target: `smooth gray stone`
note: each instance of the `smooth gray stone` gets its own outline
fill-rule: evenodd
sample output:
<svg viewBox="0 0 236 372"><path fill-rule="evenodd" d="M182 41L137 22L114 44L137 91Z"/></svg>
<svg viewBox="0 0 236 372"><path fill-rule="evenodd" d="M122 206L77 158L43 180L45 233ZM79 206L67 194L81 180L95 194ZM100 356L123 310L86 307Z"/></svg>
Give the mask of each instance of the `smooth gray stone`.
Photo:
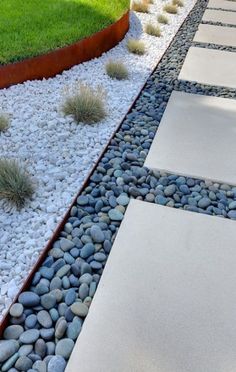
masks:
<svg viewBox="0 0 236 372"><path fill-rule="evenodd" d="M92 255L95 251L95 247L92 243L89 243L85 244L81 250L80 254L81 258L87 258Z"/></svg>
<svg viewBox="0 0 236 372"><path fill-rule="evenodd" d="M84 304L81 302L75 302L70 308L72 312L76 315L80 316L81 317L86 317L86 316L88 313L88 307Z"/></svg>
<svg viewBox="0 0 236 372"><path fill-rule="evenodd" d="M87 283L82 283L79 288L78 294L82 301L88 296L89 292L89 287Z"/></svg>
<svg viewBox="0 0 236 372"><path fill-rule="evenodd" d="M53 356L50 360L48 364L48 372L64 372L66 366L66 362L64 358L62 356L58 355L57 356Z"/></svg>
<svg viewBox="0 0 236 372"><path fill-rule="evenodd" d="M46 344L44 340L42 339L38 339L35 344L35 353L41 357L41 359L42 357L43 359L46 354Z"/></svg>
<svg viewBox="0 0 236 372"><path fill-rule="evenodd" d="M46 294L42 296L41 297L41 304L44 308L44 309L48 310L55 307L56 303L56 297L51 294Z"/></svg>
<svg viewBox="0 0 236 372"><path fill-rule="evenodd" d="M58 341L55 351L56 355L59 355L66 359L68 359L69 358L74 346L74 341L68 338L64 338L64 339Z"/></svg>
<svg viewBox="0 0 236 372"><path fill-rule="evenodd" d="M64 252L69 250L73 248L75 246L74 242L68 239L64 238L63 237L60 241L60 246L61 248Z"/></svg>
<svg viewBox="0 0 236 372"><path fill-rule="evenodd" d="M33 363L33 362L29 357L25 356L20 356L22 357L19 357L15 365L16 369L20 370L21 371L27 371L32 367Z"/></svg>
<svg viewBox="0 0 236 372"><path fill-rule="evenodd" d="M41 360L37 361L33 364L33 369L34 369L39 372L47 372L47 366L45 362L46 361L39 361Z"/></svg>
<svg viewBox="0 0 236 372"><path fill-rule="evenodd" d="M1 340L0 343L0 363L4 362L5 361L9 358L15 353L17 352L19 348L19 344L16 341L12 340Z"/></svg>
<svg viewBox="0 0 236 372"><path fill-rule="evenodd" d="M33 307L39 305L40 301L40 297L35 293L33 292L27 291L25 292L24 292L19 295L18 302L22 304L24 306L29 307Z"/></svg>
<svg viewBox="0 0 236 372"><path fill-rule="evenodd" d="M23 305L19 303L16 303L12 305L9 312L10 312L10 315L14 317L20 317L23 313L23 309L24 311Z"/></svg>
<svg viewBox="0 0 236 372"><path fill-rule="evenodd" d="M51 328L53 323L50 315L46 310L44 310L40 311L37 315L37 318L40 325L45 328Z"/></svg>
<svg viewBox="0 0 236 372"><path fill-rule="evenodd" d="M103 232L99 226L95 225L93 225L90 230L90 234L92 238L93 242L98 243L102 243L105 239L104 233Z"/></svg>
<svg viewBox="0 0 236 372"><path fill-rule="evenodd" d="M1 370L2 372L6 371L10 371L8 370L10 369L14 366L16 362L19 357L19 353L18 352L13 355L2 365Z"/></svg>
<svg viewBox="0 0 236 372"><path fill-rule="evenodd" d="M66 331L67 327L67 323L65 319L61 319L57 324L55 328L55 337L59 339L61 339L64 335Z"/></svg>
<svg viewBox="0 0 236 372"><path fill-rule="evenodd" d="M26 356L31 353L33 349L33 345L22 345L19 350L19 352L18 350L19 356Z"/></svg>
<svg viewBox="0 0 236 372"><path fill-rule="evenodd" d="M35 342L39 337L39 330L35 329L31 329L22 333L20 337L20 342L24 344L31 344Z"/></svg>
<svg viewBox="0 0 236 372"><path fill-rule="evenodd" d="M14 339L17 340L24 331L24 328L20 325L11 325L6 328L3 335L6 340Z"/></svg>
<svg viewBox="0 0 236 372"><path fill-rule="evenodd" d="M111 209L110 211L109 209L108 215L111 220L116 221L122 221L124 216L119 210L115 209Z"/></svg>

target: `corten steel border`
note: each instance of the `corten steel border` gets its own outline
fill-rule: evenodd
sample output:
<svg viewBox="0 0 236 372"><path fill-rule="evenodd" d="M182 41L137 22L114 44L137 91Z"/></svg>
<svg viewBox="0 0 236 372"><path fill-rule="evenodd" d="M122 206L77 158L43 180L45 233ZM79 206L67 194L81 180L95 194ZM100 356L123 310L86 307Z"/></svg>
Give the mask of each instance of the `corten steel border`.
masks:
<svg viewBox="0 0 236 372"><path fill-rule="evenodd" d="M73 44L36 57L31 58L18 62L5 65L0 65L0 88L6 88L14 84L22 83L28 80L42 79L52 77L63 71L68 69L75 65L92 59L100 56L118 44L123 39L129 28L129 10L116 22L104 29L96 33Z"/></svg>
<svg viewBox="0 0 236 372"><path fill-rule="evenodd" d="M91 176L93 174L102 158L108 149L117 132L118 132L122 125L126 116L131 112L146 85L148 80L154 72L158 65L162 60L167 52L169 47L179 30L181 28L188 16L187 16L180 25L177 32L170 41L165 51L160 59L158 63L151 71L148 77L141 87L139 92L136 96L133 102L130 106L126 114L125 114L116 128L113 132L107 144L102 151L93 167L89 172L78 192L72 202L69 208L65 214L61 222L59 223L52 236L40 254L37 261L31 270L22 286L12 302L12 304L16 303L18 298L21 293L27 290L30 286L33 278L35 274L38 270L45 259L49 251L52 247L55 241L59 238L60 234L64 227L70 215L70 212L73 206L75 206L78 197L84 190L89 184ZM10 316L9 309L6 313L0 323L0 337L2 337L4 331L8 324ZM196 4L196 2L193 7L188 14L190 13Z"/></svg>

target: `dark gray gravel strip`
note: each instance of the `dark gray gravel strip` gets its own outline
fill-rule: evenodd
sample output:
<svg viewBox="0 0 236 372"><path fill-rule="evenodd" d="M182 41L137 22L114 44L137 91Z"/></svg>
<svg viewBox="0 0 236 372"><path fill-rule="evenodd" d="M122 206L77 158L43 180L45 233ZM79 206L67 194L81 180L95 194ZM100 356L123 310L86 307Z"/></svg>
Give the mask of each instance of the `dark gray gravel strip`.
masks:
<svg viewBox="0 0 236 372"><path fill-rule="evenodd" d="M236 47L225 46L217 44L207 43L198 42L194 42L193 41L192 46L196 47L200 47L210 49L215 49L219 50L232 52L236 52Z"/></svg>
<svg viewBox="0 0 236 372"><path fill-rule="evenodd" d="M134 198L190 211L236 219L236 187L224 184L219 184L171 174L160 173L143 167L144 162L167 104L170 95L173 90L223 97L235 97L235 90L177 81L178 75L206 6L206 0L199 0L194 9L176 36L155 72L149 79L133 109L126 117L90 179L89 183L82 195L78 197L76 205L72 209L68 221L40 269L35 275L28 291L21 294L17 305L13 306L10 311L10 322L4 333L4 340L0 344L0 365L2 371L17 370L63 372L90 306L110 251L130 198Z"/></svg>
<svg viewBox="0 0 236 372"><path fill-rule="evenodd" d="M207 21L203 21L202 19L201 23L203 24L218 25L218 26L231 27L235 28L236 26L236 25L229 24L220 22Z"/></svg>

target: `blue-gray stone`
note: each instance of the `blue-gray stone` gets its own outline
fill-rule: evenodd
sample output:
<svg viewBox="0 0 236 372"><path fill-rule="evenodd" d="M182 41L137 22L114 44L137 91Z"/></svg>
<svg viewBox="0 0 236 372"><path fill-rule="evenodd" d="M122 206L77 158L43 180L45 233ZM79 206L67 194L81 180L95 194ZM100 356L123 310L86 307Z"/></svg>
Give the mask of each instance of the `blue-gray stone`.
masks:
<svg viewBox="0 0 236 372"><path fill-rule="evenodd" d="M112 245L110 241L109 240L105 240L103 244L103 247L106 253L109 253L111 249Z"/></svg>
<svg viewBox="0 0 236 372"><path fill-rule="evenodd" d="M73 322L69 324L67 330L67 334L66 332L67 337L73 340L76 340L81 330L81 324L78 322Z"/></svg>
<svg viewBox="0 0 236 372"><path fill-rule="evenodd" d="M32 314L28 316L27 317L25 321L25 324L27 328L31 328L30 329L35 327L37 322L37 316L34 314Z"/></svg>
<svg viewBox="0 0 236 372"><path fill-rule="evenodd" d="M2 340L0 344L0 363L4 362L14 354L18 351L19 347L18 343L14 340Z"/></svg>
<svg viewBox="0 0 236 372"><path fill-rule="evenodd" d="M43 266L40 270L41 276L49 280L51 280L52 279L54 274L54 270L53 268L49 268L45 266Z"/></svg>
<svg viewBox="0 0 236 372"><path fill-rule="evenodd" d="M56 276L60 278L63 278L70 270L71 266L68 264L67 264L63 266L56 272Z"/></svg>
<svg viewBox="0 0 236 372"><path fill-rule="evenodd" d="M93 225L90 230L90 234L92 238L93 242L98 243L102 243L105 239L104 233L103 232L99 226L97 225Z"/></svg>
<svg viewBox="0 0 236 372"><path fill-rule="evenodd" d="M92 297L94 296L96 289L97 285L96 282L91 282L90 285L89 292L89 296Z"/></svg>
<svg viewBox="0 0 236 372"><path fill-rule="evenodd" d="M33 345L22 345L18 351L20 357L21 356L26 356L31 353L33 349Z"/></svg>
<svg viewBox="0 0 236 372"><path fill-rule="evenodd" d="M57 346L56 344L55 354L58 355L62 356L63 358L67 359L69 358L74 346L74 341L68 338L64 338L64 339L58 341ZM58 370L56 371L58 372Z"/></svg>
<svg viewBox="0 0 236 372"><path fill-rule="evenodd" d="M92 281L93 280L93 276L91 274L87 273L83 274L79 279L79 282L80 284L85 283L89 285Z"/></svg>
<svg viewBox="0 0 236 372"><path fill-rule="evenodd" d="M69 307L73 302L74 304L74 302L76 298L76 293L74 289L72 288L68 290L65 296L65 302Z"/></svg>
<svg viewBox="0 0 236 372"><path fill-rule="evenodd" d="M81 258L87 258L95 252L95 247L92 243L88 243L86 244L85 244L81 250L80 254Z"/></svg>
<svg viewBox="0 0 236 372"><path fill-rule="evenodd" d="M211 200L207 197L205 197L201 198L198 202L198 207L201 208L206 208L211 204Z"/></svg>
<svg viewBox="0 0 236 372"><path fill-rule="evenodd" d="M51 340L54 336L54 332L55 332L54 328L51 328L47 329L44 328L40 329L40 336L46 341L47 341Z"/></svg>
<svg viewBox="0 0 236 372"><path fill-rule="evenodd" d="M55 295L53 295L49 293L50 294L46 294L41 297L41 304L44 308L44 309L48 310L54 307L55 307L56 303L56 299Z"/></svg>
<svg viewBox="0 0 236 372"><path fill-rule="evenodd" d="M15 364L16 369L20 370L21 371L27 371L32 367L33 363L33 362L29 357L25 356L20 356L22 357L19 357Z"/></svg>
<svg viewBox="0 0 236 372"><path fill-rule="evenodd" d="M65 333L67 328L67 324L66 320L62 318L62 319L59 320L56 325L55 330L55 336L57 339L61 339Z"/></svg>
<svg viewBox="0 0 236 372"><path fill-rule="evenodd" d="M19 357L19 353L18 352L13 355L1 366L1 370L2 372L9 371L9 372L13 370L15 372L17 372L17 370L12 368L15 364Z"/></svg>
<svg viewBox="0 0 236 372"><path fill-rule="evenodd" d="M94 254L94 259L97 261L102 262L106 260L106 256L105 254L101 252L98 252Z"/></svg>
<svg viewBox="0 0 236 372"><path fill-rule="evenodd" d="M59 316L59 315L57 310L52 308L52 309L49 310L50 315L53 322L56 322L58 320Z"/></svg>
<svg viewBox="0 0 236 372"><path fill-rule="evenodd" d="M37 315L37 319L40 325L45 328L51 328L53 323L52 324L52 320L50 314L45 310L41 310L43 311L39 311Z"/></svg>
<svg viewBox="0 0 236 372"><path fill-rule="evenodd" d="M64 358L60 355L56 355L58 356L53 356L50 360L48 364L48 372L64 372L66 366L66 362Z"/></svg>
<svg viewBox="0 0 236 372"><path fill-rule="evenodd" d="M114 221L122 221L124 216L118 209L110 209L108 213L109 218Z"/></svg>
<svg viewBox="0 0 236 372"><path fill-rule="evenodd" d="M89 288L88 284L84 283L82 283L79 288L78 294L82 301L88 296L89 292Z"/></svg>
<svg viewBox="0 0 236 372"><path fill-rule="evenodd" d="M92 269L97 270L101 269L102 267L102 266L101 262L99 262L94 260L90 262L90 265Z"/></svg>
<svg viewBox="0 0 236 372"><path fill-rule="evenodd" d="M14 339L17 340L24 331L24 328L20 325L9 325L5 330L3 335L6 340Z"/></svg>
<svg viewBox="0 0 236 372"><path fill-rule="evenodd" d="M78 205L83 206L87 205L89 203L89 199L88 196L84 195L80 195L77 199L77 201Z"/></svg>
<svg viewBox="0 0 236 372"><path fill-rule="evenodd" d="M64 252L67 251L71 249L75 246L74 242L70 240L65 238L61 238L60 242L60 246L61 248Z"/></svg>
<svg viewBox="0 0 236 372"><path fill-rule="evenodd" d="M229 209L232 210L236 209L236 201L233 201L229 203Z"/></svg>
<svg viewBox="0 0 236 372"><path fill-rule="evenodd" d="M33 292L27 291L25 292L24 292L19 295L18 302L22 304L24 306L29 307L33 307L39 305L40 301L40 297L35 293Z"/></svg>
<svg viewBox="0 0 236 372"><path fill-rule="evenodd" d="M35 353L41 357L41 359L42 357L43 359L46 354L46 344L44 340L42 339L38 339L35 344L34 349L35 349Z"/></svg>
<svg viewBox="0 0 236 372"><path fill-rule="evenodd" d="M35 342L39 337L39 330L35 329L31 329L24 332L20 335L20 342L23 344L31 344Z"/></svg>
<svg viewBox="0 0 236 372"><path fill-rule="evenodd" d="M232 219L236 219L236 210L230 210L228 213L228 217Z"/></svg>
<svg viewBox="0 0 236 372"><path fill-rule="evenodd" d="M47 347L46 352L46 354L49 355L53 355L55 352L55 343L50 341L46 343L46 349Z"/></svg>
<svg viewBox="0 0 236 372"><path fill-rule="evenodd" d="M167 196L171 196L175 193L176 189L176 186L174 184L167 186L164 190L164 195Z"/></svg>
<svg viewBox="0 0 236 372"><path fill-rule="evenodd" d="M54 277L51 282L50 285L50 290L59 289L61 289L62 285L62 281L61 278L57 277Z"/></svg>
<svg viewBox="0 0 236 372"><path fill-rule="evenodd" d="M118 204L122 205L123 206L127 206L129 204L130 198L125 194L120 194L122 195L118 196L116 200Z"/></svg>
<svg viewBox="0 0 236 372"><path fill-rule="evenodd" d="M14 317L20 317L23 313L23 309L24 311L23 305L19 303L16 303L12 305L10 309L10 315Z"/></svg>
<svg viewBox="0 0 236 372"><path fill-rule="evenodd" d="M166 205L167 201L168 202L167 198L161 195L157 195L155 199L155 203L162 205Z"/></svg>

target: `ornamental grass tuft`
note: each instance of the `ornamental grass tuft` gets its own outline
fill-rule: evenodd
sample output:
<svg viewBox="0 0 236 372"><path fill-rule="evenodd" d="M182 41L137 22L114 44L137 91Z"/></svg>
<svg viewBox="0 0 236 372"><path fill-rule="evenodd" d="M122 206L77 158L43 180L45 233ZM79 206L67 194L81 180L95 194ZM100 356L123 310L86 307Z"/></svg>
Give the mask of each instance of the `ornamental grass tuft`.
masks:
<svg viewBox="0 0 236 372"><path fill-rule="evenodd" d="M147 1L133 1L131 8L133 11L143 13L148 13L149 11L149 5Z"/></svg>
<svg viewBox="0 0 236 372"><path fill-rule="evenodd" d="M150 35L152 36L159 37L161 36L161 32L160 27L152 24L153 23L148 23L145 27L145 32Z"/></svg>
<svg viewBox="0 0 236 372"><path fill-rule="evenodd" d="M11 205L17 207L18 209L22 208L25 204L26 200L32 197L34 190L33 185L29 176L24 169L20 166L16 160L12 159L0 159L0 198L7 202Z"/></svg>
<svg viewBox="0 0 236 372"><path fill-rule="evenodd" d="M106 71L109 77L113 78L111 79L123 80L127 79L129 74L127 69L123 62L118 61L114 61L110 60L112 61L107 62L106 67Z"/></svg>
<svg viewBox="0 0 236 372"><path fill-rule="evenodd" d="M105 118L106 114L105 106L104 101L104 92L102 92L100 88L93 89L88 86L84 84L80 84L79 88L70 93L63 104L62 109L65 115L72 115L76 122L79 123L91 124L99 122Z"/></svg>
<svg viewBox="0 0 236 372"><path fill-rule="evenodd" d="M127 42L127 48L129 51L129 52L134 54L141 55L145 54L145 44L141 40L135 39L129 39Z"/></svg>
<svg viewBox="0 0 236 372"><path fill-rule="evenodd" d="M0 112L0 133L5 131L9 128L10 122L9 117L5 114L1 114Z"/></svg>
<svg viewBox="0 0 236 372"><path fill-rule="evenodd" d="M170 14L176 14L178 13L178 9L176 5L170 4L166 4L163 8L164 11Z"/></svg>
<svg viewBox="0 0 236 372"><path fill-rule="evenodd" d="M160 14L157 19L159 23L164 24L168 24L169 22L168 17L166 15L162 14Z"/></svg>
<svg viewBox="0 0 236 372"><path fill-rule="evenodd" d="M179 7L183 7L184 6L184 2L181 0L172 0L172 4Z"/></svg>

